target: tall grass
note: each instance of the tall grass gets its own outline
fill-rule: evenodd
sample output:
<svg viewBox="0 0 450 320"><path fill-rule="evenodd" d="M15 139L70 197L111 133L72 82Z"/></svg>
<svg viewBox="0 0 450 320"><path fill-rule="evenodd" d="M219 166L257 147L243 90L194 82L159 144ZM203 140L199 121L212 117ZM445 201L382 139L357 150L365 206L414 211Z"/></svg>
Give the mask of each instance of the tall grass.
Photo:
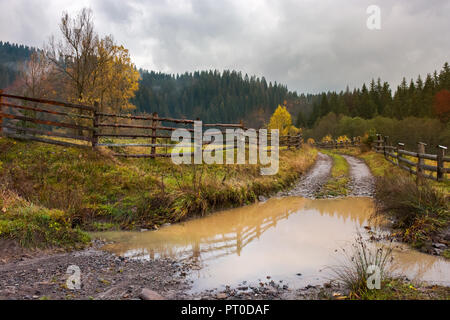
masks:
<svg viewBox="0 0 450 320"><path fill-rule="evenodd" d="M331 267L334 280L341 284L350 291L350 295L356 295L361 298L369 289L367 285L367 281L370 276L368 273L369 266L376 266L380 272L380 283L389 276L388 271L392 262L392 248L387 246L376 247L371 245L364 240L361 234L358 234L349 252L343 248L342 250L344 258L340 265Z"/></svg>
<svg viewBox="0 0 450 320"><path fill-rule="evenodd" d="M430 245L432 236L442 229L450 225L450 216L448 196L437 188L433 187L430 182L425 180L418 183L411 176L386 173L386 175L377 179L375 196L377 213L392 217L395 222L394 227L399 228L403 236L403 240L411 243L415 246L420 248L426 245Z"/></svg>
<svg viewBox="0 0 450 320"><path fill-rule="evenodd" d="M378 212L387 213L395 218L404 225L409 226L419 217L428 216L443 216L448 213L448 200L446 196L430 185L427 181L417 184L413 178L408 176L389 175L381 177L377 180L375 198L376 196Z"/></svg>

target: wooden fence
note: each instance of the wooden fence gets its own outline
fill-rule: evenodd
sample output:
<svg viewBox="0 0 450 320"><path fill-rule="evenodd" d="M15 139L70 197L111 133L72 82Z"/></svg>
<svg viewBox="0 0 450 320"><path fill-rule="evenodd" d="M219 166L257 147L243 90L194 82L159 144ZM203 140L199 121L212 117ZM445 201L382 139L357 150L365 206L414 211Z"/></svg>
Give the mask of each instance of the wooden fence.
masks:
<svg viewBox="0 0 450 320"><path fill-rule="evenodd" d="M319 148L330 149L336 149L352 147L356 147L360 146L360 138L358 137L354 137L356 138L351 139L351 141L340 142L336 141L325 142L315 143L314 145Z"/></svg>
<svg viewBox="0 0 450 320"><path fill-rule="evenodd" d="M157 113L150 115L133 115L117 114L100 112L98 105L88 106L50 100L25 97L3 93L0 89L0 134L13 138L35 141L71 147L108 147L117 151L116 156L143 158L171 157L169 150L176 145L171 140L171 133L178 129L183 128L193 134L195 121L201 120L176 119L165 117L159 117ZM302 147L302 135L292 135L280 136L279 146L289 149ZM223 133L228 129L247 129L242 122L238 124L202 124L204 129L216 128ZM222 146L221 150L229 149L226 142ZM125 149L139 150L136 152L124 152ZM268 143L272 137L268 132ZM249 148L250 140L244 144ZM233 139L232 148L236 148ZM255 146L259 148L259 139ZM208 145L205 141L202 145ZM215 150L220 151L218 146Z"/></svg>
<svg viewBox="0 0 450 320"><path fill-rule="evenodd" d="M437 145L438 154L429 154L425 153L426 143L418 142L416 152L405 150L404 143L398 143L397 146L392 146L389 141L389 137L377 134L377 140L372 148L378 153L382 153L387 160L400 168L420 177L422 177L439 181L443 181L447 179L446 174L450 173L450 168L445 166L445 164L450 162L450 157L444 155L448 147ZM436 164L432 165L426 163L427 160Z"/></svg>

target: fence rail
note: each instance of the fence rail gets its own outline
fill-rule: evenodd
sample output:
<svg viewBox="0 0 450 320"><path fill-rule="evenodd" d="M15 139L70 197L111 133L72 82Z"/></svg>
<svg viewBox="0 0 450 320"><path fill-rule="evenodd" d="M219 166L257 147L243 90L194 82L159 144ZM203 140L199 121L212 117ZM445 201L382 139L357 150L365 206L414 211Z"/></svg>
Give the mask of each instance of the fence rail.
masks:
<svg viewBox="0 0 450 320"><path fill-rule="evenodd" d="M426 144L422 142L418 142L417 147L417 152L405 150L405 145L402 143L397 143L397 146L390 145L389 138L390 137L377 134L377 139L373 147L376 152L384 154L384 156L388 161L402 169L420 177L431 179L438 181L443 181L447 179L447 174L450 173L450 168L445 166L445 164L450 162L450 157L444 155L448 147L437 145L437 154L428 154L425 152ZM434 161L435 165L426 164L425 160Z"/></svg>
<svg viewBox="0 0 450 320"><path fill-rule="evenodd" d="M179 119L167 117L159 117L157 113L149 115L131 115L100 112L98 104L88 106L45 99L39 99L8 94L0 90L0 134L18 139L30 140L59 145L81 147L98 147L121 148L115 155L124 157L145 158L170 157L169 149L176 146L171 139L171 132L181 128L193 133L195 122L201 120ZM300 148L303 142L301 134L280 136L280 146L289 148ZM247 130L243 122L236 124L224 124L220 123L202 124L203 128L215 128L223 133L228 129L238 129ZM140 148L138 152L123 152L125 148ZM259 148L259 133L256 129L257 137L256 147ZM251 145L251 141L246 141L244 146L248 149ZM221 150L230 149L229 145L223 144ZM204 141L202 147L212 143ZM271 136L268 132L267 139L271 142ZM134 142L122 141L124 139L134 140ZM220 152L220 147L215 150Z"/></svg>

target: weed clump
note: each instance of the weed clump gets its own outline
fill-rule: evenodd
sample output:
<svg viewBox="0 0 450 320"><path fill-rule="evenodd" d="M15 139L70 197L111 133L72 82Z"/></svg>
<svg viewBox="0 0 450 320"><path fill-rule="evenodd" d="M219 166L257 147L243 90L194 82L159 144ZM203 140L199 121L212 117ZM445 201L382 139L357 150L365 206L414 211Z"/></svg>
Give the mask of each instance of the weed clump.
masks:
<svg viewBox="0 0 450 320"><path fill-rule="evenodd" d="M344 259L340 265L331 267L332 272L334 276L334 280L343 285L346 289L350 291L350 296L354 296L360 298L367 294L371 289L369 289L368 284L369 277L376 272L379 272L379 277L380 284L389 277L389 269L393 260L391 247L383 246L378 247L372 246L366 242L359 233L349 252L342 248L342 250Z"/></svg>

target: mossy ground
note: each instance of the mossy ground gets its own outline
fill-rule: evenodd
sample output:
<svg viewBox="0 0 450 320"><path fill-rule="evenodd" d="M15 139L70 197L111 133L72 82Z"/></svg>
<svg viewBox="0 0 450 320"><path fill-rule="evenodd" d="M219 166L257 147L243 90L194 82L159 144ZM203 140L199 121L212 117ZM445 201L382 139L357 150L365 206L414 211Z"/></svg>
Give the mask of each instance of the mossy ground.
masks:
<svg viewBox="0 0 450 320"><path fill-rule="evenodd" d="M5 208L9 213L1 216L2 233L0 237L21 238L13 229L11 222L3 221L18 221L21 215L15 213L28 212L25 219L34 219L34 213L44 211L52 219L59 221L63 215L67 226L74 230L100 231L118 229L153 228L168 222L175 222L197 215L204 215L221 208L239 206L256 201L259 195L267 196L291 185L314 163L317 151L307 146L299 150L283 150L280 154L280 168L278 174L271 176L261 176L259 165L175 165L168 159L125 159L112 156L112 151L105 149L96 151L86 148L67 148L39 143L22 142L0 137L0 180L4 193L11 192L24 201L19 203L14 209ZM49 238L39 236L30 241L22 242L30 245L39 244L47 245L65 241L59 236L49 232ZM27 205L34 208L26 212Z"/></svg>
<svg viewBox="0 0 450 320"><path fill-rule="evenodd" d="M350 296L352 299L375 300L446 300L450 299L450 287L430 285L417 286L408 281L401 279L387 279L381 284L381 288L379 289L368 290L360 296L354 294Z"/></svg>

